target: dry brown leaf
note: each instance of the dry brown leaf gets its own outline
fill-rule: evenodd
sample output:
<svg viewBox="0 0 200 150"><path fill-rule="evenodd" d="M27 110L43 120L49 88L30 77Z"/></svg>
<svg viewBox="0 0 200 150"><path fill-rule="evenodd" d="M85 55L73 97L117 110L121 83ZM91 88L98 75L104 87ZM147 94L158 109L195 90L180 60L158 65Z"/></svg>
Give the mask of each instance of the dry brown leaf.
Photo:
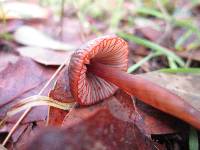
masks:
<svg viewBox="0 0 200 150"><path fill-rule="evenodd" d="M118 91L116 95L107 99L106 99L101 103L88 107L75 108L70 111L70 112L65 118L63 122L65 124L62 126L72 126L83 121L92 116L98 111L104 109L104 110L108 110L112 115L120 120L128 122L132 122L132 124L136 125L143 133L144 135L149 136L152 134L167 134L176 132L181 130L184 128L182 122L181 122L175 118L174 118L159 111L141 102L137 101L135 106L130 96L125 93L121 91Z"/></svg>
<svg viewBox="0 0 200 150"><path fill-rule="evenodd" d="M8 64L12 64L17 62L19 60L19 56L16 55L16 54L0 50L0 72L6 68Z"/></svg>
<svg viewBox="0 0 200 150"><path fill-rule="evenodd" d="M41 150L50 149L55 150L59 149L59 150L68 148L73 149L79 150L84 149L99 149L101 150L106 149L110 150L115 149L115 150L126 149L142 150L151 149L155 149L159 147L159 149L165 149L160 147L143 134L140 129L136 126L129 122L124 121L119 119L112 115L110 111L105 109L101 109L91 116L77 124L70 126L67 125L60 129L56 128L50 128L45 130L34 138L31 143L27 146L26 150L31 150L36 149ZM64 121L69 121L68 119ZM52 141L57 141L56 143Z"/></svg>
<svg viewBox="0 0 200 150"><path fill-rule="evenodd" d="M21 133L22 135L24 131L28 126L28 124L23 124L25 125L20 125L18 129L16 131L12 136L12 140L14 143L17 142L17 141L21 135ZM8 124L6 125L0 129L0 134L6 132L8 133L13 126L15 124Z"/></svg>
<svg viewBox="0 0 200 150"><path fill-rule="evenodd" d="M57 50L67 51L71 50L75 50L76 47L74 45L63 43L59 41L53 39L46 35L42 32L38 30L37 29L30 26L22 26L18 28L14 34L14 39L19 43L28 46L39 47L43 48L47 48Z"/></svg>
<svg viewBox="0 0 200 150"><path fill-rule="evenodd" d="M188 51L178 52L177 54L181 56L182 57L193 60L200 61L200 50L194 50L192 51Z"/></svg>
<svg viewBox="0 0 200 150"><path fill-rule="evenodd" d="M49 95L51 98L59 100L61 102L70 102L74 101L70 92L69 86L68 71L68 64L63 70L58 77L58 80L57 80L55 85L53 89L50 91ZM68 113L68 111L64 111L53 107L49 107L48 121L48 125L53 126L60 126L62 123L64 118Z"/></svg>
<svg viewBox="0 0 200 150"><path fill-rule="evenodd" d="M45 67L36 63L30 59L28 58L20 58L16 63L7 65L5 69L0 72L0 81L1 79L0 86L0 118L2 119L5 115L6 113L18 100L37 94L42 87L51 76L55 70L55 68L48 67L48 68ZM44 120L47 114L47 106L41 106L43 107L38 107L33 109L33 113L29 114L24 121L24 122L28 122L36 120ZM18 118L21 113L19 113L19 114L10 118L9 119L10 122L15 122ZM48 88L45 92L46 96L49 89Z"/></svg>
<svg viewBox="0 0 200 150"><path fill-rule="evenodd" d="M200 93L199 95L200 87L200 74L181 74L183 73L177 74L166 73L156 72L153 72L145 74L137 75L151 81L161 86L162 87L166 88L175 94L179 96L195 108L200 111Z"/></svg>
<svg viewBox="0 0 200 150"><path fill-rule="evenodd" d="M70 58L70 57L73 52L74 51L63 52L65 51L56 51L48 49L35 47L20 47L16 49L18 50L17 51L21 54L20 55L32 58L34 60L39 63L46 65L61 65L66 59Z"/></svg>

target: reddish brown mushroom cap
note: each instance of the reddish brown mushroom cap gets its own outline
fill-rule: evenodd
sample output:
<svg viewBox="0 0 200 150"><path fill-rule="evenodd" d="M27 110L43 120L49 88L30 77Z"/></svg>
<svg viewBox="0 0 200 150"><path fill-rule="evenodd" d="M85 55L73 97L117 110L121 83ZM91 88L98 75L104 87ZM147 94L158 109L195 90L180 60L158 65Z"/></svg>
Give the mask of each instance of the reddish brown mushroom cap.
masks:
<svg viewBox="0 0 200 150"><path fill-rule="evenodd" d="M71 92L77 102L83 105L89 105L104 99L114 94L114 93L118 88L113 84L87 71L87 65L93 63L91 62L96 62L116 68L123 71L127 71L128 57L128 46L126 42L122 39L114 35L108 35L110 36L105 36L92 40L88 42L76 51L72 56L70 61L69 70L69 79Z"/></svg>

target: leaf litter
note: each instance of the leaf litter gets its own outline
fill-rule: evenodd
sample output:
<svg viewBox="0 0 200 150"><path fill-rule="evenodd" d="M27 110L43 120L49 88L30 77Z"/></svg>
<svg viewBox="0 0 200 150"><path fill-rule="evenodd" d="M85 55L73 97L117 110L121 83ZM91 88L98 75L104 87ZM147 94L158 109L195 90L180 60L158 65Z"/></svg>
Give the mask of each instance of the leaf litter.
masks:
<svg viewBox="0 0 200 150"><path fill-rule="evenodd" d="M42 139L40 144L45 144L43 136L51 134L60 136L67 135L67 140L63 143L73 146L77 148L75 144L67 143L69 141L77 143L86 142L83 140L86 134L89 140L89 146L96 144L102 148L115 147L116 145L109 144L114 141L123 140L135 148L142 145L144 149L155 147L154 143L151 141L150 136L154 134L160 135L171 134L184 131L187 125L180 121L140 102L127 95L123 91L118 91L116 95L96 105L88 107L84 107L76 105L70 112L51 107L49 109L49 125L57 126L62 129L49 129L41 132ZM37 30L31 23L33 30L28 30L28 34L24 34L25 29L20 36L15 37L17 44L21 44L29 47L25 50L21 50L21 53L14 56L12 55L8 56L8 61L0 65L0 80L3 81L0 85L0 93L5 93L0 95L0 99L3 98L1 102L1 117L5 116L6 112L15 105L21 99L37 94L56 69L56 67L49 66L47 67L36 63L36 62L46 65L57 65L62 64L62 60L57 60L62 52L58 51L62 49L62 42L56 41L49 37L41 31ZM197 84L199 77L198 75L168 74L155 72L151 73L138 75L160 85L180 96L190 104L199 109L199 96L198 94L199 88ZM20 127L21 129L16 131L17 137L14 133L12 137L15 142L15 147L21 148L28 144L27 137L32 136L34 132L44 126L47 115L47 106L43 107L36 107L28 115ZM49 96L61 102L71 102L73 99L69 90L67 70L67 64L66 67L60 74L56 83L47 89L45 95L50 91ZM65 30L64 39L66 41L71 38L72 42L65 43L80 43L80 35L76 32L82 32L77 29L72 31L70 25L71 18L64 22L67 26ZM148 28L143 27L138 29L143 36L151 41L157 41L161 33L160 30ZM198 56L198 49L192 52L188 51L177 52L178 55L189 59L199 61ZM130 52L144 56L149 55L149 50L140 46L140 51L138 47L136 52ZM12 126L17 120L18 116L14 116L7 120L6 133L10 130L8 126ZM104 132L114 134L107 137L111 141L107 144L106 138L102 139ZM122 130L130 125L130 134ZM156 145L156 149L163 149L162 145ZM36 38L30 38L31 33L37 35ZM123 146L127 146L118 142L117 148ZM31 49L31 55L27 54L27 49ZM28 19L21 16L14 19ZM55 55L55 60L50 58L51 54ZM38 39L42 39L46 44L42 44ZM153 24L157 24L156 20L152 19ZM34 59L25 58L20 56L26 56ZM76 22L71 26L77 26ZM151 62L156 62L154 58ZM99 131L95 131L98 126ZM75 136L75 140L70 138ZM90 18L91 23L94 19ZM13 77L12 74L18 74ZM12 31L16 29L12 27ZM68 46L67 50L71 50ZM100 143L96 143L99 139ZM68 35L69 32L73 35ZM166 47L172 50L171 47ZM143 70L140 67L139 71ZM131 129L134 125L134 130ZM138 143L133 141L138 140ZM38 141L32 140L37 143ZM7 52L4 56L8 54Z"/></svg>

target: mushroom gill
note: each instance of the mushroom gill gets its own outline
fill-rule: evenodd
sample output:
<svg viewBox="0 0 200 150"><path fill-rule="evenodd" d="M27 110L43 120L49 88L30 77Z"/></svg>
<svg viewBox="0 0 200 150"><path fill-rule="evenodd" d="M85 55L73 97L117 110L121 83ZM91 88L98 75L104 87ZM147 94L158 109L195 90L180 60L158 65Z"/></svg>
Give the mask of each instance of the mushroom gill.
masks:
<svg viewBox="0 0 200 150"><path fill-rule="evenodd" d="M71 93L78 102L83 105L88 105L93 104L110 96L114 94L118 87L111 83L99 77L94 74L87 71L87 65L91 64L91 63L95 62L109 66L118 70L125 71L127 70L128 58L128 46L126 42L122 39L114 35L108 35L110 36L105 36L92 40L88 42L80 48L72 55L69 67L69 77Z"/></svg>

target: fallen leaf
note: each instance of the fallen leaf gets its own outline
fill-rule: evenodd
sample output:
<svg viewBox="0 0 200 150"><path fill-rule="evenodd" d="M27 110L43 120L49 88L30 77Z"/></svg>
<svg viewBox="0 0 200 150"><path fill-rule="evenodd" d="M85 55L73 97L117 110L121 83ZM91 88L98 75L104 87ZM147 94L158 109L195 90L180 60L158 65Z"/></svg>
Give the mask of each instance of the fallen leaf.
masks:
<svg viewBox="0 0 200 150"><path fill-rule="evenodd" d="M40 90L44 87L45 83L45 82L37 86L32 89L31 89L15 98L11 101L2 107L0 107L0 119L3 119L6 115L8 111L9 110L15 106L19 101L23 99L31 96L34 95L38 94ZM22 122L22 124L28 123L36 121L46 120L48 112L48 106L39 106L37 107L33 107L31 110ZM23 113L23 111L22 111L11 117L10 117L5 121L8 123L12 123L12 124L16 122ZM45 90L44 95L48 95L49 89L50 91L51 86Z"/></svg>
<svg viewBox="0 0 200 150"><path fill-rule="evenodd" d="M194 50L192 51L188 51L178 52L177 54L181 56L182 57L193 60L200 61L200 50Z"/></svg>
<svg viewBox="0 0 200 150"><path fill-rule="evenodd" d="M63 70L60 73L57 80L55 85L53 89L50 91L49 96L54 99L59 100L61 102L70 102L74 101L70 92L69 86L68 69L68 63ZM53 126L60 126L62 123L64 118L68 113L68 111L64 111L53 107L49 107L48 121L48 125Z"/></svg>
<svg viewBox="0 0 200 150"><path fill-rule="evenodd" d="M0 105L0 118L2 119L5 117L6 113L10 108L16 104L16 102L26 97L32 96L33 95L38 94L38 93L44 85L46 81L50 78L52 74L55 70L55 68L50 68L52 67L47 68L36 63L30 59L21 57L19 57L17 61L9 64L2 70L0 72L0 77L2 82L0 84L0 100L1 98ZM32 122L36 123L40 120L45 120L47 116L48 107L47 106L43 106L41 107L37 107L32 109L19 126L12 136L12 144L15 143L19 144L18 143L18 139L22 137L23 137L25 130L28 125L27 123L32 123ZM4 133L8 133L13 126L16 121L18 120L22 113L20 113L16 115L8 118L5 123L3 127L0 131L0 134ZM47 95L51 86L45 90L44 95ZM32 131L32 127L31 126L31 130L30 133Z"/></svg>
<svg viewBox="0 0 200 150"><path fill-rule="evenodd" d="M102 109L107 110L116 118L123 121L130 122L135 125L142 131L144 135L149 136L152 134L166 134L173 133L179 131L183 129L183 124L179 120L161 112L141 102L137 102L135 106L130 96L125 93L121 91L118 91L116 95L107 99L106 99L101 103L88 107L73 108L65 118L63 122L63 126L72 126L83 121L92 116Z"/></svg>
<svg viewBox="0 0 200 150"><path fill-rule="evenodd" d="M159 30L152 27L144 26L146 27L141 27L136 29L136 32L140 32L138 33L144 35L144 37L152 41L156 42L161 36L161 31L159 31Z"/></svg>
<svg viewBox="0 0 200 150"><path fill-rule="evenodd" d="M15 63L19 60L19 56L14 53L13 53L6 51L0 50L0 72L6 68L8 64L14 64Z"/></svg>
<svg viewBox="0 0 200 150"><path fill-rule="evenodd" d="M0 105L0 116L1 120L4 116L5 118L6 113L17 101L26 97L27 97L38 94L38 93L47 81L51 76L55 70L55 68L51 68L51 67L47 68L43 66L36 63L30 59L21 57L16 63L7 65L5 69L0 72L0 100L1 98ZM33 108L34 113L29 113L24 122L27 122L35 120L43 120L46 118L47 114L47 106L42 106L34 109ZM21 113L18 114L10 118L9 119L10 122L15 122L18 118ZM46 94L46 96L49 89L47 87Z"/></svg>
<svg viewBox="0 0 200 150"><path fill-rule="evenodd" d="M30 150L34 149L43 150L47 149L58 150L69 148L78 150L85 149L102 149L100 150L107 149L109 150L114 149L116 150L121 149L132 149L136 150L138 149L142 150L151 149L156 149L157 145L148 138L144 136L140 130L135 126L132 123L120 120L112 115L108 110L103 109L98 111L92 116L87 119L83 120L78 124L71 126L63 126L63 129L51 128L45 130L35 137L32 141L27 147L26 149ZM57 141L56 143L52 141Z"/></svg>
<svg viewBox="0 0 200 150"><path fill-rule="evenodd" d="M41 7L38 5L32 3L18 2L4 2L2 3L1 4L0 15L0 19L46 19L48 18L50 14L49 10L46 9Z"/></svg>
<svg viewBox="0 0 200 150"><path fill-rule="evenodd" d="M20 55L32 58L34 60L39 63L46 65L59 65L64 64L62 63L66 61L65 60L70 58L70 57L74 51L70 51L66 52L62 51L56 51L43 48L33 47L19 47L18 49L17 47L17 51L21 54Z"/></svg>
<svg viewBox="0 0 200 150"><path fill-rule="evenodd" d="M15 142L13 143L17 142L17 141L21 135L22 133L23 135L24 129L25 131L28 126L28 124L23 124L25 125L20 125L18 129L13 133L12 138L12 142ZM0 129L0 134L6 132L8 133L14 125L15 124L10 124L10 123L6 125Z"/></svg>
<svg viewBox="0 0 200 150"><path fill-rule="evenodd" d="M153 72L151 73L143 74L139 75L139 76L151 81L156 84L169 90L175 94L179 96L184 100L195 108L200 111L200 95L199 93L200 89L200 85L197 83L200 83L200 75L198 74L182 74L184 73L177 74L165 73L157 72Z"/></svg>
<svg viewBox="0 0 200 150"><path fill-rule="evenodd" d="M16 97L20 94L24 93L29 90L35 87L44 82L49 78L52 73L53 70L45 70L45 68L35 63L29 59L27 58L22 58L19 60L14 64L9 64L0 74L1 83L0 84L0 97L1 101L0 102L0 106L2 106L6 104Z"/></svg>
<svg viewBox="0 0 200 150"><path fill-rule="evenodd" d="M74 45L63 43L59 41L53 39L46 35L42 32L38 30L37 29L30 26L22 26L18 28L14 34L14 38L18 43L29 46L45 48L49 49L60 50L67 51L71 50L75 50L76 47Z"/></svg>
<svg viewBox="0 0 200 150"><path fill-rule="evenodd" d="M26 129L21 135L18 139L14 144L14 148L17 149L24 149L24 148L33 136L40 130L45 127L45 121L36 121L38 122L30 123L29 123L27 128Z"/></svg>

